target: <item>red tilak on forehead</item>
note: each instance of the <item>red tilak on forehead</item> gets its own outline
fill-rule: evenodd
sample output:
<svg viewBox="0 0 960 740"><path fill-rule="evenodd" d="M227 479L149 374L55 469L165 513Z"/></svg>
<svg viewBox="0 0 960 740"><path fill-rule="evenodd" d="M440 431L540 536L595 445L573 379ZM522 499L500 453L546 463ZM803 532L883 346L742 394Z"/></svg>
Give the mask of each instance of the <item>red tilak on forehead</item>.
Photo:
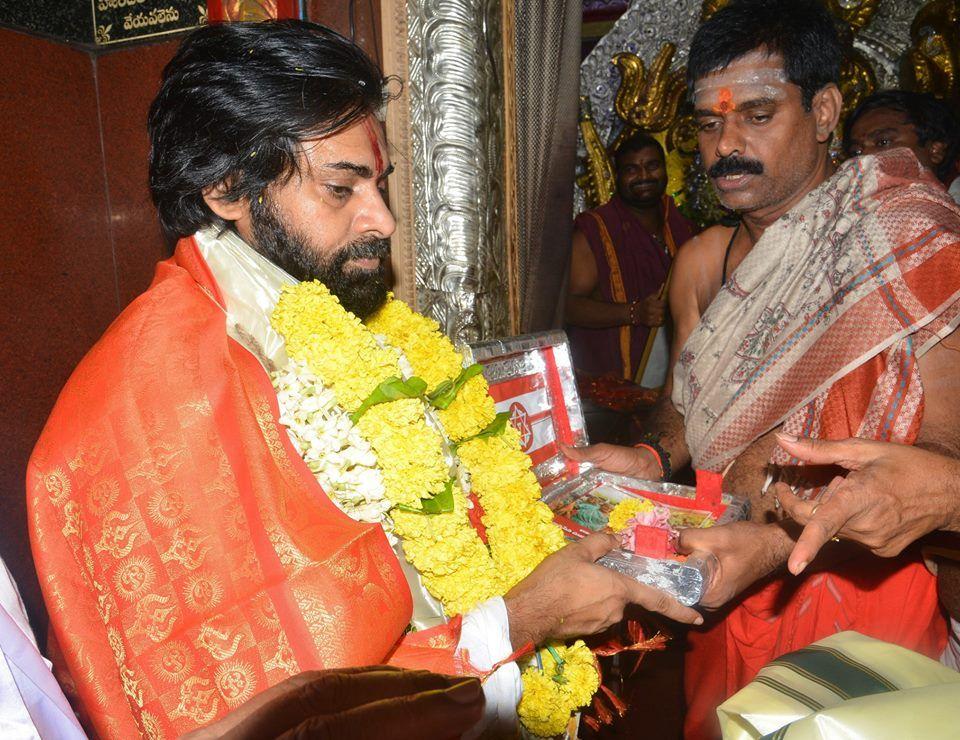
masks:
<svg viewBox="0 0 960 740"><path fill-rule="evenodd" d="M373 151L375 159L376 173L377 177L383 174L383 158L376 130L369 117L364 119L363 124Z"/></svg>
<svg viewBox="0 0 960 740"><path fill-rule="evenodd" d="M726 113L736 109L732 101L732 93L729 88L723 87L718 91L718 102L715 108L716 111L722 113Z"/></svg>

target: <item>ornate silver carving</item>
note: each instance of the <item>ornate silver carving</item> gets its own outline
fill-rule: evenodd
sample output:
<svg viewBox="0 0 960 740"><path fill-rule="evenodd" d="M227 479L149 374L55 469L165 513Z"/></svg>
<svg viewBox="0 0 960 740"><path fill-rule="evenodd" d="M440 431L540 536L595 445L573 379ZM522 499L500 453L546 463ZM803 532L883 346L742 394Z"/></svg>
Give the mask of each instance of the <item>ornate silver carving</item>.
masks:
<svg viewBox="0 0 960 740"><path fill-rule="evenodd" d="M619 70L612 64L613 55L621 51L630 51L649 63L666 40L677 45L673 68L685 66L692 37L699 23L702 0L676 0L670 4L654 0L634 0L630 7L594 48L581 65L581 94L589 97L596 129L604 142L609 143L619 131L620 123L614 109L614 101L620 82ZM897 86L897 62L909 44L909 27L916 13L927 0L883 0L869 25L862 29L853 43L873 64L881 88ZM579 213L586 205L581 188L575 187L574 212ZM578 157L586 156L582 141L578 140Z"/></svg>
<svg viewBox="0 0 960 740"><path fill-rule="evenodd" d="M418 310L436 319L455 342L468 342L509 333L504 231L501 214L503 207L503 112L501 8L500 0L407 0L411 142L415 215L417 295Z"/></svg>

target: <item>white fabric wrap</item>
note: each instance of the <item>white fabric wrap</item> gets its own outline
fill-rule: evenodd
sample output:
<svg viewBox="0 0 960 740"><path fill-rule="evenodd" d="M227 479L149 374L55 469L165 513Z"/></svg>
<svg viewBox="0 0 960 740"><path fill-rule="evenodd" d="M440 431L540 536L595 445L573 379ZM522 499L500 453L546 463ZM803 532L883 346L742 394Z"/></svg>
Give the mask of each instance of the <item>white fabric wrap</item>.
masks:
<svg viewBox="0 0 960 740"><path fill-rule="evenodd" d="M509 622L505 605L502 597L495 597L481 604L463 616L460 641L457 649L467 651L470 662L477 669L487 671L495 664L507 658L513 651L509 633ZM486 680L483 687L486 701L484 719L464 736L467 740L477 737L484 732L490 732L495 736L515 731L517 724L517 708L522 692L522 685L519 669L515 661L502 666Z"/></svg>

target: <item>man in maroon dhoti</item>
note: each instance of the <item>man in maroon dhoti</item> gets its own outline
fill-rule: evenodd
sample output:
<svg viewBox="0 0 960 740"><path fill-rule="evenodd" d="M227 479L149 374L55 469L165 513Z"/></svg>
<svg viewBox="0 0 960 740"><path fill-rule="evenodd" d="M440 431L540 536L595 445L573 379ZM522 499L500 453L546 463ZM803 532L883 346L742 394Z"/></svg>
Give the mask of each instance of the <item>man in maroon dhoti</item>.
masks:
<svg viewBox="0 0 960 740"><path fill-rule="evenodd" d="M642 132L626 140L616 151L617 193L608 203L579 215L575 222L566 316L575 364L579 372L593 376L610 375L654 389L665 383L669 354L669 333L659 330L665 319L666 286L675 249L696 233L693 224L680 214L672 198L666 194L667 176L664 150L654 138Z"/></svg>

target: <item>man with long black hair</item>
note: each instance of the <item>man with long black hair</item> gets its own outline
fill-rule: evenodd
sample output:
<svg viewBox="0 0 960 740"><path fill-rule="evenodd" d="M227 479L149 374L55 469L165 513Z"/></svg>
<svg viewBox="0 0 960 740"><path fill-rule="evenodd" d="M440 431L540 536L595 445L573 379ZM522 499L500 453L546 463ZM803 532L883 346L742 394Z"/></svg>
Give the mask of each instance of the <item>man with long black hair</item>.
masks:
<svg viewBox="0 0 960 740"><path fill-rule="evenodd" d="M336 297L345 323L368 317L386 301L385 261L395 223L383 196L391 165L378 112L385 101L385 79L357 45L318 25L289 21L208 26L189 35L164 72L162 86L150 112L150 185L165 231L180 240L173 258L159 264L153 285L127 308L77 368L63 391L32 456L28 473L29 507L35 559L57 640L83 709L100 737L173 737L216 721L289 676L316 669L343 669L325 677L318 693L304 685L314 716L295 716L300 733L334 737L362 705L410 693L363 732L385 738L457 735L484 705L479 682L419 673L399 680L392 670L350 670L384 662L472 676L504 663L483 685L487 720L514 729L520 676L509 655L529 644L597 631L619 620L627 603L638 603L690 622L700 617L663 594L594 563L617 542L603 533L556 551L503 595L488 599L447 624L413 572L408 579L378 520L356 508L354 520L337 508L289 441L268 372L284 364L287 345L269 320L283 288L317 279ZM319 463L366 465L356 447L334 448ZM283 702L266 710L265 728L283 712ZM438 542L435 549L456 553L455 543Z"/></svg>
<svg viewBox="0 0 960 740"><path fill-rule="evenodd" d="M691 632L686 667L687 737L710 737L718 733L715 708L767 662L834 632L851 629L938 657L946 636L934 580L914 550L884 562L842 543L830 543L817 565L796 577L775 576L786 564L798 531L763 493L780 471L797 463L776 443L775 432L832 439L856 436L932 446L954 454L960 452L960 370L947 343L960 320L960 212L911 151L900 149L852 159L834 172L829 150L843 104L838 84L842 51L830 13L816 0L734 0L701 25L692 41L687 72L697 118L700 155L722 204L741 215L737 227L715 226L679 249L670 296L676 329L671 397L659 406L647 426L652 435L634 449L605 446L570 453L619 472L655 478L690 463L705 477L722 477L723 489L751 496L755 521L680 533L680 549L713 551L721 567L702 603L709 608L736 601L710 628ZM804 497L819 497L835 472L814 467L791 470L791 482Z"/></svg>

